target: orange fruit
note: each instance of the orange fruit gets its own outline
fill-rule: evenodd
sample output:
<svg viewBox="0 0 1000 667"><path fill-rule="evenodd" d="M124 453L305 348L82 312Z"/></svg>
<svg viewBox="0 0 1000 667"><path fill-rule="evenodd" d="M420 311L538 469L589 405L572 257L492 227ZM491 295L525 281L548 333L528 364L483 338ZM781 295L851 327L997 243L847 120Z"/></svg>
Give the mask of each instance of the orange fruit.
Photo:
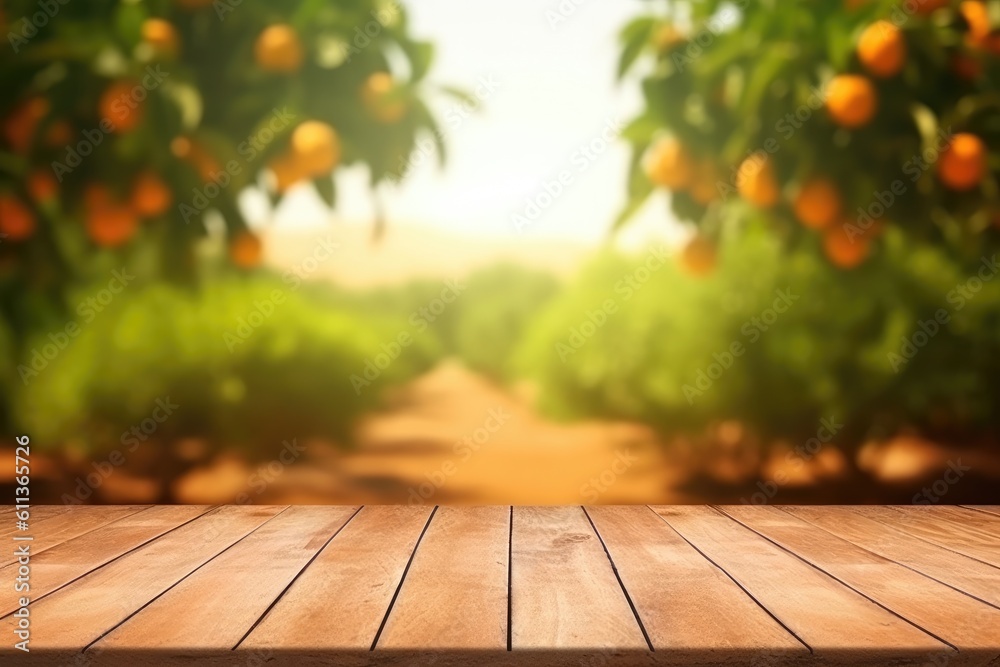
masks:
<svg viewBox="0 0 1000 667"><path fill-rule="evenodd" d="M845 0L844 4L846 9L850 12L856 11L861 8L868 4L869 0Z"/></svg>
<svg viewBox="0 0 1000 667"><path fill-rule="evenodd" d="M51 124L46 133L46 142L47 146L57 148L62 147L70 143L73 139L74 130L71 124L64 120L60 120Z"/></svg>
<svg viewBox="0 0 1000 667"><path fill-rule="evenodd" d="M334 169L341 159L341 149L339 137L332 127L321 121L312 120L303 122L295 128L290 139L290 150L293 158L308 175L323 175Z"/></svg>
<svg viewBox="0 0 1000 667"><path fill-rule="evenodd" d="M644 156L643 167L647 177L653 184L672 190L678 190L688 187L693 176L693 164L688 152L678 140L672 137L665 137L651 145Z"/></svg>
<svg viewBox="0 0 1000 667"><path fill-rule="evenodd" d="M804 226L815 229L821 229L829 226L841 215L842 203L839 191L832 182L824 178L813 178L802 185L793 203L793 207L796 217Z"/></svg>
<svg viewBox="0 0 1000 667"><path fill-rule="evenodd" d="M215 174L221 170L221 166L211 153L199 143L185 136L178 136L171 141L170 148L171 152L174 156L187 162L197 170L203 182L211 182Z"/></svg>
<svg viewBox="0 0 1000 667"><path fill-rule="evenodd" d="M750 203L763 208L771 207L779 201L780 190L774 174L770 158L749 156L741 164L737 173L737 188L741 196Z"/></svg>
<svg viewBox="0 0 1000 667"><path fill-rule="evenodd" d="M366 79L361 92L362 101L367 110L381 123L394 123L400 120L406 113L408 106L391 75L386 72L375 72Z"/></svg>
<svg viewBox="0 0 1000 667"><path fill-rule="evenodd" d="M165 213L172 204L173 198L171 190L158 175L150 171L146 171L139 174L133 184L130 200L131 209L139 216L148 218L157 217Z"/></svg>
<svg viewBox="0 0 1000 667"><path fill-rule="evenodd" d="M858 43L857 51L860 62L872 75L883 78L893 77L902 69L906 59L907 51L905 39L901 30L889 21L881 20L868 26L863 32Z"/></svg>
<svg viewBox="0 0 1000 667"><path fill-rule="evenodd" d="M261 32L256 41L254 47L255 60L258 66L265 71L289 73L297 71L302 65L304 58L304 51L296 31L290 26L286 24L276 24L268 27Z"/></svg>
<svg viewBox="0 0 1000 667"><path fill-rule="evenodd" d="M9 195L0 195L0 234L5 235L2 240L21 241L27 239L34 233L36 226L35 217L31 210L18 199Z"/></svg>
<svg viewBox="0 0 1000 667"><path fill-rule="evenodd" d="M36 169L28 176L27 183L27 189L32 198L37 202L41 203L55 198L58 193L58 183L55 177L51 171L47 169Z"/></svg>
<svg viewBox="0 0 1000 667"><path fill-rule="evenodd" d="M690 186L690 193L693 199L699 203L706 206L712 202L718 199L719 195L718 185L719 181L719 177L715 167L711 160L706 159L699 162L695 168Z"/></svg>
<svg viewBox="0 0 1000 667"><path fill-rule="evenodd" d="M172 154L176 157L182 159L190 157L193 147L193 142L187 136L177 136L171 141L170 148Z"/></svg>
<svg viewBox="0 0 1000 667"><path fill-rule="evenodd" d="M824 253L832 264L840 268L847 269L854 268L863 262L869 254L871 242L868 234L857 235L851 238L844 226L837 226L827 230L823 237L823 245Z"/></svg>
<svg viewBox="0 0 1000 667"><path fill-rule="evenodd" d="M949 144L941 154L937 164L937 169L939 177L946 187L959 191L969 190L978 186L986 171L986 150L982 140L973 134L965 133L959 133L954 136Z"/></svg>
<svg viewBox="0 0 1000 667"><path fill-rule="evenodd" d="M25 154L31 147L38 124L49 113L50 107L48 100L40 97L34 97L28 99L16 106L4 120L2 129L4 139L16 153Z"/></svg>
<svg viewBox="0 0 1000 667"><path fill-rule="evenodd" d="M141 33L143 41L151 46L157 54L172 57L177 55L180 43L178 34L173 24L166 20L159 18L149 18L144 21L141 27Z"/></svg>
<svg viewBox="0 0 1000 667"><path fill-rule="evenodd" d="M292 186L310 177L309 172L304 169L299 161L292 154L285 154L277 157L270 162L267 166L274 176L275 182L275 188L278 193L284 193Z"/></svg>
<svg viewBox="0 0 1000 667"><path fill-rule="evenodd" d="M127 132L135 128L143 118L144 104L135 99L132 90L140 84L130 80L116 81L108 86L102 94L99 101L99 115L111 123L115 132Z"/></svg>
<svg viewBox="0 0 1000 667"><path fill-rule="evenodd" d="M261 239L247 230L236 235L232 240L229 247L229 255L234 264L242 268L253 268L257 266L261 263L263 251Z"/></svg>
<svg viewBox="0 0 1000 667"><path fill-rule="evenodd" d="M960 4L959 10L969 26L965 41L970 46L989 51L995 54L1000 54L1000 34L991 31L991 26L987 8L983 2L975 0L966 0Z"/></svg>
<svg viewBox="0 0 1000 667"><path fill-rule="evenodd" d="M712 241L700 234L696 234L684 247L680 256L680 268L689 275L700 277L708 275L713 271L716 265L717 253L715 245Z"/></svg>
<svg viewBox="0 0 1000 667"><path fill-rule="evenodd" d="M829 83L826 90L827 94L826 107L831 119L837 124L846 128L859 128L869 123L877 111L878 103L876 89L869 79L862 75L836 75Z"/></svg>
<svg viewBox="0 0 1000 667"><path fill-rule="evenodd" d="M94 208L87 213L86 220L87 231L92 240L99 246L112 248L121 246L133 237L138 227L138 219L129 207L116 202L109 202Z"/></svg>
<svg viewBox="0 0 1000 667"><path fill-rule="evenodd" d="M657 29L653 37L654 45L657 51L662 52L668 51L678 45L683 43L686 39L683 33L672 24L664 24Z"/></svg>

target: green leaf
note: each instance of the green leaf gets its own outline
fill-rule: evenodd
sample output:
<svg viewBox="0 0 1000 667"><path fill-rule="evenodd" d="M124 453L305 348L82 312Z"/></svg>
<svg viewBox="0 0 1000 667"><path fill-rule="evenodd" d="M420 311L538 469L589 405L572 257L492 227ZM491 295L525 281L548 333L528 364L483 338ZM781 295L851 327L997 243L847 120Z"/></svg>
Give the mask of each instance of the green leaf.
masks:
<svg viewBox="0 0 1000 667"><path fill-rule="evenodd" d="M330 209L334 208L336 201L336 190L334 178L329 175L312 180L313 184L319 196Z"/></svg>
<svg viewBox="0 0 1000 667"><path fill-rule="evenodd" d="M420 81L425 77L432 63L434 56L434 46L431 42L421 41L402 40L398 43L410 61L411 69L411 77L412 81Z"/></svg>
<svg viewBox="0 0 1000 667"><path fill-rule="evenodd" d="M651 39L652 32L656 25L656 21L652 18L645 17L636 20L626 26L622 33L624 43L617 70L617 75L619 79L623 78L634 64Z"/></svg>
<svg viewBox="0 0 1000 667"><path fill-rule="evenodd" d="M656 133L661 130L661 124L657 118L649 114L644 114L630 121L621 132L621 137L633 144L644 145L650 143Z"/></svg>

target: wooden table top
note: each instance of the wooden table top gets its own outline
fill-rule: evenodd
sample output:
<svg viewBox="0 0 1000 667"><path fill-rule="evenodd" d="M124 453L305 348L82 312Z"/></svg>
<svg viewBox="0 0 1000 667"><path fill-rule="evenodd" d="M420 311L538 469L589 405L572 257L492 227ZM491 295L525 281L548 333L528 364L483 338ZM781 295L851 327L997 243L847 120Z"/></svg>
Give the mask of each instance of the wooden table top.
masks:
<svg viewBox="0 0 1000 667"><path fill-rule="evenodd" d="M1000 665L1000 507L639 506L454 507L406 506L32 506L28 531L17 530L13 507L0 508L0 537L10 545L30 544L30 593L14 591L20 566L10 547L0 551L0 663L84 665L224 664L229 665L331 664L580 666L681 664L769 666L791 664ZM20 596L30 595L30 654L14 649Z"/></svg>

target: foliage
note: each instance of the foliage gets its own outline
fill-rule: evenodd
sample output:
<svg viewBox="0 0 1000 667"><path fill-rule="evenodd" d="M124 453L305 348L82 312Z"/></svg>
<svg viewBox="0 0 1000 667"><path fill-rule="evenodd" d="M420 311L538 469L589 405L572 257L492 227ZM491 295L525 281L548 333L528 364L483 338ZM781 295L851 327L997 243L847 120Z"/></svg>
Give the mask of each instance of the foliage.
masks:
<svg viewBox="0 0 1000 667"><path fill-rule="evenodd" d="M739 229L756 217L755 208L766 211L771 230L787 245L820 248L837 267L854 268L882 243L872 242L883 229L895 228L912 238L947 244L971 259L997 244L1000 206L1000 0L923 0L901 3L896 0L791 1L665 0L623 28L620 71L623 77L641 64L645 110L622 133L634 148L629 187L629 202L617 223L626 221L658 186L672 192L670 205L676 218L695 222L702 237L716 239L728 225ZM822 247L812 241L822 235Z"/></svg>
<svg viewBox="0 0 1000 667"><path fill-rule="evenodd" d="M467 290L459 304L453 339L455 351L467 366L497 380L511 380L514 350L537 316L559 291L560 284L551 274L529 270L513 265L499 265L476 273L469 277Z"/></svg>
<svg viewBox="0 0 1000 667"><path fill-rule="evenodd" d="M426 370L439 353L430 341L418 340L382 370L371 384L357 390L351 376L363 376L366 368L403 326L402 320L363 314L348 306L335 306L314 297L308 290L295 291L279 280L263 276L216 280L195 291L166 284L130 287L88 324L82 325L76 338L38 374L19 384L12 409L21 429L41 444L79 443L90 450L117 446L122 433L150 416L158 399L169 399L180 407L156 429L155 440L168 443L183 436L205 437L215 447L238 446L249 456L273 450L274 444L288 438L319 436L346 442L358 414L374 406L382 389ZM28 346L40 350L51 341L46 335L37 335Z"/></svg>
<svg viewBox="0 0 1000 667"><path fill-rule="evenodd" d="M642 420L670 433L699 431L720 419L740 419L765 436L803 440L814 436L821 417L833 417L845 427L841 434L848 445L911 425L940 435L965 436L1000 427L994 407L1000 399L1000 387L993 379L1000 370L1000 285L995 255L961 265L938 246L915 243L896 230L886 232L884 263L867 264L847 275L829 266L811 246L789 251L770 233L769 220L756 219L743 233L724 236L719 270L707 279L695 280L668 264L653 273L640 289L630 292L620 288L624 276L635 275L644 260L610 254L593 264L541 317L517 353L518 371L539 381L544 408L564 417L599 416ZM602 325L592 316L608 298L617 306Z"/></svg>
<svg viewBox="0 0 1000 667"><path fill-rule="evenodd" d="M50 16L35 0L8 0L0 20L10 44L0 56L0 122L0 233L0 293L9 319L16 322L8 302L12 294L31 291L58 302L68 286L92 278L90 264L110 255L115 262L138 256L156 266L162 277L189 281L196 273L195 245L208 233L205 221L221 214L233 266L249 270L261 261L261 242L247 228L238 201L246 187L261 187L276 205L291 185L309 181L330 205L336 200L332 172L344 165L366 164L373 184L402 175L402 167L421 131L441 136L421 97L433 53L432 45L412 38L404 9L394 0L356 0L351 2L194 0L96 0L51 4Z"/></svg>

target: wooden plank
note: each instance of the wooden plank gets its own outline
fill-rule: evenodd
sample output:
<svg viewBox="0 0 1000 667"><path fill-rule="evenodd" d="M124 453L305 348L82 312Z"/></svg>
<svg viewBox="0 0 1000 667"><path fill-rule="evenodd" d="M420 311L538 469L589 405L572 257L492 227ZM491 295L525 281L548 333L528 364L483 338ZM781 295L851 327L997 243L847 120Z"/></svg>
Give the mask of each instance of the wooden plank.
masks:
<svg viewBox="0 0 1000 667"><path fill-rule="evenodd" d="M511 642L513 650L539 648L553 649L614 647L624 649L649 649L648 644L603 548L582 507L514 507L511 543Z"/></svg>
<svg viewBox="0 0 1000 667"><path fill-rule="evenodd" d="M490 506L486 507L441 507L437 509L416 549L408 570L374 649L398 649L434 647L444 649L505 649L507 642L507 615L509 528L510 507Z"/></svg>
<svg viewBox="0 0 1000 667"><path fill-rule="evenodd" d="M67 512L76 506L64 505L30 505L28 509L29 516L28 521L32 528L37 524L48 519ZM15 516L16 507L12 505L2 507L2 513L0 513L0 519L3 523L4 530L0 532L0 536L6 536L18 530L12 525L16 521Z"/></svg>
<svg viewBox="0 0 1000 667"><path fill-rule="evenodd" d="M959 507L990 514L997 516L1000 516L1000 505L960 505Z"/></svg>
<svg viewBox="0 0 1000 667"><path fill-rule="evenodd" d="M731 519L707 507L658 506L653 509L696 548L721 567L764 607L822 658L831 655L841 660L875 662L918 652L926 653L951 650L942 643L759 536Z"/></svg>
<svg viewBox="0 0 1000 667"><path fill-rule="evenodd" d="M850 542L835 536L791 515L771 507L729 506L720 508L723 512L837 579L842 583L959 650L966 657L972 656L983 662L1000 656L1000 610L988 605L894 562L865 550Z"/></svg>
<svg viewBox="0 0 1000 667"><path fill-rule="evenodd" d="M931 543L978 560L996 567L1000 567L1000 541L973 528L965 528L961 525L936 518L927 512L899 507L867 506L852 507L852 511L898 529Z"/></svg>
<svg viewBox="0 0 1000 667"><path fill-rule="evenodd" d="M331 507L297 506L288 509L194 572L92 646L95 651L128 649L169 650L174 654L195 646L199 650L232 650L268 608L318 552L357 511L358 507Z"/></svg>
<svg viewBox="0 0 1000 667"><path fill-rule="evenodd" d="M39 521L37 526L31 521L29 531L23 532L14 530L20 534L32 536L32 553L36 555L50 548L125 517L147 510L149 506L115 506L111 507L79 506L70 511L61 513L43 521ZM6 551L0 557L0 568L15 562L16 558Z"/></svg>
<svg viewBox="0 0 1000 667"><path fill-rule="evenodd" d="M228 506L214 510L87 575L54 593L32 604L32 650L79 651L113 628L196 569L282 511L283 507L250 507ZM0 633L10 636L14 626L14 618L8 615L0 621Z"/></svg>
<svg viewBox="0 0 1000 667"><path fill-rule="evenodd" d="M763 609L721 570L701 555L646 506L594 506L586 509L608 551L656 651L669 650L675 658L685 653L703 654L706 659L717 651L764 651L773 656L808 655L808 649Z"/></svg>
<svg viewBox="0 0 1000 667"><path fill-rule="evenodd" d="M913 510L926 513L939 520L961 525L966 529L978 531L984 536L1000 540L1000 517L989 514L954 506L913 506ZM900 506L892 506L896 510Z"/></svg>
<svg viewBox="0 0 1000 667"><path fill-rule="evenodd" d="M431 508L422 506L365 506L322 551L239 646L239 650L266 650L278 645L284 649L327 650L367 650L371 647L423 529L431 513Z"/></svg>
<svg viewBox="0 0 1000 667"><path fill-rule="evenodd" d="M132 514L31 556L31 599L35 601L125 553L203 514L208 510L209 506L155 506L145 511ZM0 617L18 609L18 599L21 595L12 586L0 588ZM13 581L19 564L15 563L0 569L0 581Z"/></svg>
<svg viewBox="0 0 1000 667"><path fill-rule="evenodd" d="M1000 608L1000 570L991 566L933 544L854 512L849 507L837 507L779 506L782 510L874 553L911 568L925 575Z"/></svg>

